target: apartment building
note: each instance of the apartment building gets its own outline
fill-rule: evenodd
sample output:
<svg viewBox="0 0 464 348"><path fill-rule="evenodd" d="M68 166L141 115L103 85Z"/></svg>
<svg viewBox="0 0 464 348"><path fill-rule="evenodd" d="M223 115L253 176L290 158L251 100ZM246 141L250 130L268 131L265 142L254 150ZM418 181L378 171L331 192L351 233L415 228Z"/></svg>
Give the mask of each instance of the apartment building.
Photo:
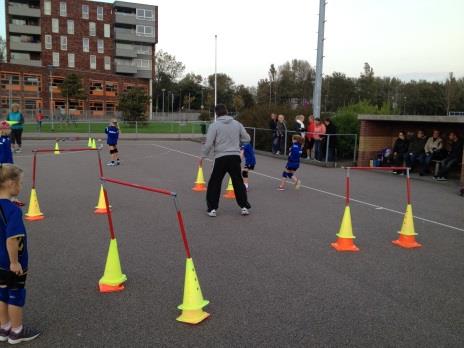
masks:
<svg viewBox="0 0 464 348"><path fill-rule="evenodd" d="M101 117L115 112L119 95L128 89L136 87L144 89L150 96L155 68L154 63L155 50L158 39L158 7L122 1L106 3L96 1L76 0L5 0L7 55L7 62L0 65L0 108L2 113L6 113L12 103L19 103L26 114L33 113L39 108L54 114L57 109L66 108L66 102L61 94L60 85L68 74L75 73L81 78L87 96L86 100L69 100L69 113L77 117L82 116L85 110L90 110L90 117Z"/></svg>

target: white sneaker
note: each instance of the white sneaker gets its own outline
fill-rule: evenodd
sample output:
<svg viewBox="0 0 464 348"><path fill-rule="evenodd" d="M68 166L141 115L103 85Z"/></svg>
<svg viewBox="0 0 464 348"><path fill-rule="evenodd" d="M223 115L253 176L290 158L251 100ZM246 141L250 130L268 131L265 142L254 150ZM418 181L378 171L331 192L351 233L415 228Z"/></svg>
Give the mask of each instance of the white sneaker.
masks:
<svg viewBox="0 0 464 348"><path fill-rule="evenodd" d="M105 165L110 166L116 166L116 163L112 161L110 162L109 162Z"/></svg>
<svg viewBox="0 0 464 348"><path fill-rule="evenodd" d="M244 208L241 209L241 215L244 216L250 215L250 213L248 209L244 207Z"/></svg>
<svg viewBox="0 0 464 348"><path fill-rule="evenodd" d="M216 217L217 215L217 213L215 209L212 210L208 212L208 216L212 217Z"/></svg>
<svg viewBox="0 0 464 348"><path fill-rule="evenodd" d="M295 189L298 190L300 189L301 185L301 180L297 180L296 184L295 185Z"/></svg>

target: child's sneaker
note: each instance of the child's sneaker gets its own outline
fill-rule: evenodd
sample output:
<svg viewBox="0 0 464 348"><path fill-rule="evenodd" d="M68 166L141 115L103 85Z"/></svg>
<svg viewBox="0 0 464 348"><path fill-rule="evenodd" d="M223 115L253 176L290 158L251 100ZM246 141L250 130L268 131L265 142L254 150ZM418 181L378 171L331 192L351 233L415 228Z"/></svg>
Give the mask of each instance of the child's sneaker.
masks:
<svg viewBox="0 0 464 348"><path fill-rule="evenodd" d="M301 185L301 180L298 179L295 185L295 189L298 190L300 189Z"/></svg>
<svg viewBox="0 0 464 348"><path fill-rule="evenodd" d="M18 333L13 332L13 330L11 330L8 338L8 343L13 344L18 344L18 343L30 341L36 338L40 335L40 331L27 327L23 327L21 331Z"/></svg>
<svg viewBox="0 0 464 348"><path fill-rule="evenodd" d="M117 164L113 161L111 161L107 163L107 166L114 166Z"/></svg>
<svg viewBox="0 0 464 348"><path fill-rule="evenodd" d="M119 159L118 161L117 159L116 164L116 165L120 165L121 164Z"/></svg>
<svg viewBox="0 0 464 348"><path fill-rule="evenodd" d="M7 330L0 328L0 342L7 342L9 337L10 332L11 330L9 329Z"/></svg>
<svg viewBox="0 0 464 348"><path fill-rule="evenodd" d="M246 216L250 214L249 210L245 207L241 209L241 214L242 216Z"/></svg>
<svg viewBox="0 0 464 348"><path fill-rule="evenodd" d="M216 217L217 215L216 210L214 209L208 212L208 216L212 217Z"/></svg>

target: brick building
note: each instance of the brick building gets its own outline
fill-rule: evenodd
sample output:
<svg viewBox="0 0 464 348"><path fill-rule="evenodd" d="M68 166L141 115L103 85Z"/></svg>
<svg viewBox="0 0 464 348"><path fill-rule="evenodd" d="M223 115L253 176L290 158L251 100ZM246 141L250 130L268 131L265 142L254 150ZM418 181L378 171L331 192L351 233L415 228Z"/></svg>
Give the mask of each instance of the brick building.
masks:
<svg viewBox="0 0 464 348"><path fill-rule="evenodd" d="M68 74L75 73L81 78L87 97L85 101L69 100L69 114L78 117L83 116L84 110L89 110L91 117L111 116L115 112L119 95L130 88L142 88L151 96L152 80L154 75L155 49L158 38L158 8L154 6L118 1L111 4L96 1L76 0L5 0L6 21L7 63L0 64L0 110L2 114L6 113L12 103L19 103L26 115L32 115L39 107L46 113L55 113L57 109L66 108L66 102L61 94L60 85Z"/></svg>
<svg viewBox="0 0 464 348"><path fill-rule="evenodd" d="M423 130L427 136L431 136L433 130L436 129L440 131L443 137L448 135L449 132L456 132L460 138L464 139L464 116L422 116L414 115L410 116L404 115L358 115L361 125L358 158L358 165L364 166L369 165L369 161L376 158L377 153L384 148L391 147L396 139L399 131L411 132L415 133L419 130ZM464 187L464 156L463 158L460 170L460 181Z"/></svg>

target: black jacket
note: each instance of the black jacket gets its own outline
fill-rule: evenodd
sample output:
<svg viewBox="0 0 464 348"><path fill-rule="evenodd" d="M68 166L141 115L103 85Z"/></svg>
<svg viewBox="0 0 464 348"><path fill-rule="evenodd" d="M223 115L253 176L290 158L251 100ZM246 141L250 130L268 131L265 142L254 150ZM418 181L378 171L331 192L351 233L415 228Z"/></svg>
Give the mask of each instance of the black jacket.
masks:
<svg viewBox="0 0 464 348"><path fill-rule="evenodd" d="M269 122L269 128L274 132L276 131L277 123L277 121L271 119Z"/></svg>
<svg viewBox="0 0 464 348"><path fill-rule="evenodd" d="M452 143L451 145L451 149L448 156L448 159L456 159L459 161L461 161L463 154L463 141L460 139L458 139L458 141Z"/></svg>
<svg viewBox="0 0 464 348"><path fill-rule="evenodd" d="M329 148L333 148L336 147L337 141L337 137L333 135L331 135L330 138L330 140L327 139L330 137L325 136L324 139L325 142L329 141ZM326 125L326 134L337 134L337 130L336 126L332 123L328 123L330 124Z"/></svg>
<svg viewBox="0 0 464 348"><path fill-rule="evenodd" d="M425 153L425 145L427 141L427 137L419 138L415 137L409 142L408 153L412 153L416 155L423 154Z"/></svg>
<svg viewBox="0 0 464 348"><path fill-rule="evenodd" d="M393 149L393 153L404 154L408 153L409 143L409 141L407 140L398 138L395 142L394 145Z"/></svg>

